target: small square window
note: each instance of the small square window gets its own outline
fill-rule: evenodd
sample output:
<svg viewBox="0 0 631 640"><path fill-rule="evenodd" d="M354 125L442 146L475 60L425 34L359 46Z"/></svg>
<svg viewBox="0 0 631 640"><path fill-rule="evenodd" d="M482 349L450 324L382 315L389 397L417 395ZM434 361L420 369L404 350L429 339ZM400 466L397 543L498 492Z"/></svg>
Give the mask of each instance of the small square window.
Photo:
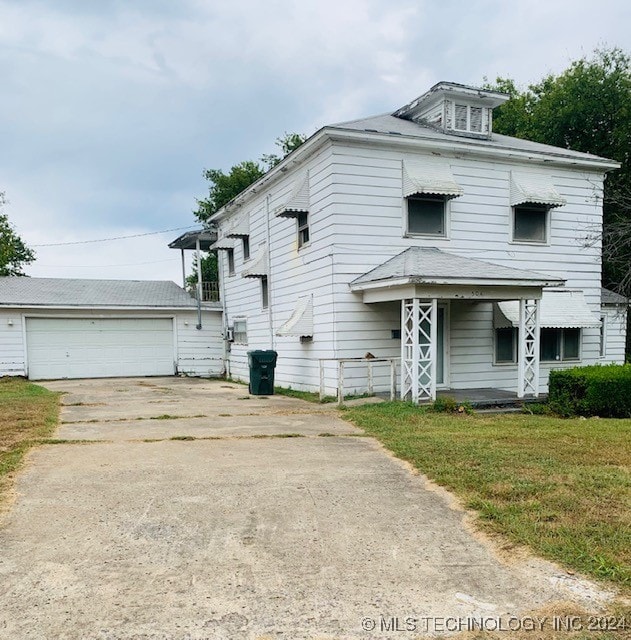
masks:
<svg viewBox="0 0 631 640"><path fill-rule="evenodd" d="M310 240L309 227L309 216L307 212L303 212L298 214L297 218L298 240L298 247L300 248L307 244Z"/></svg>
<svg viewBox="0 0 631 640"><path fill-rule="evenodd" d="M517 329L508 327L510 328L499 328L495 330L495 363L513 363L517 362Z"/></svg>
<svg viewBox="0 0 631 640"><path fill-rule="evenodd" d="M235 344L247 345L247 321L244 319L234 320L233 331L233 340Z"/></svg>
<svg viewBox="0 0 631 640"><path fill-rule="evenodd" d="M446 236L445 214L446 208L446 200L444 196L436 196L428 195L426 196L413 196L407 198L407 232L410 234L418 234L438 236Z"/></svg>
<svg viewBox="0 0 631 640"><path fill-rule="evenodd" d="M249 259L250 257L250 249L249 236L243 236L242 239L243 257L244 261Z"/></svg>
<svg viewBox="0 0 631 640"><path fill-rule="evenodd" d="M548 207L544 205L528 204L515 206L513 209L513 240L522 242L547 243L547 227Z"/></svg>
<svg viewBox="0 0 631 640"><path fill-rule="evenodd" d="M269 297L268 278L263 276L260 280L261 282L261 294L262 308L267 309L269 305Z"/></svg>
<svg viewBox="0 0 631 640"><path fill-rule="evenodd" d="M234 249L229 249L226 251L227 255L228 269L228 274L232 276L233 275L235 274L235 268Z"/></svg>

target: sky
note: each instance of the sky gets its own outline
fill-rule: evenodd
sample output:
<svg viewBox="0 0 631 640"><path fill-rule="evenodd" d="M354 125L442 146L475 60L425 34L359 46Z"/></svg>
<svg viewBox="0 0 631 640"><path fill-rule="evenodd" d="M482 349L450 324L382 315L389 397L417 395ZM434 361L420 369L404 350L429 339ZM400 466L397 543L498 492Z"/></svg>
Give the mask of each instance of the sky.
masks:
<svg viewBox="0 0 631 640"><path fill-rule="evenodd" d="M310 135L324 125L395 110L442 80L480 86L484 78L511 77L522 87L550 73L561 73L571 62L602 46L617 46L631 53L631 2L621 0L481 0L293 0L17 0L0 0L0 189L9 201L4 210L21 238L37 252L37 261L25 269L29 276L50 277L181 280L180 254L166 245L186 229L195 227L196 199L208 194L203 168L229 170L235 163L277 151L274 141L288 131ZM132 235L139 237L103 242L88 241Z"/></svg>

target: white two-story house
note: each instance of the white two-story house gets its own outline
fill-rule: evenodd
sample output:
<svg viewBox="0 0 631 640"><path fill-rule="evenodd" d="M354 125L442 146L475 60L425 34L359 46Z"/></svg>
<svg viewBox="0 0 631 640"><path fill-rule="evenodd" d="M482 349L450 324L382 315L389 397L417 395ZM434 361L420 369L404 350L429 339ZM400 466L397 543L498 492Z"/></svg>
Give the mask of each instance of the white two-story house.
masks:
<svg viewBox="0 0 631 640"><path fill-rule="evenodd" d="M492 110L507 98L499 93L443 82L393 113L324 127L257 182L215 214L225 328L227 372L237 379L248 378L247 352L256 349L277 350L276 384L335 394L339 384L339 360L349 359L344 370L344 392L365 391L367 370L365 356L373 357L370 386L376 390L389 389L391 361L398 367L398 395L417 401L433 399L438 389L503 389L524 398L546 392L548 372L555 367L624 361L624 308L615 297L601 298L601 249L596 237L601 226L603 183L607 172L619 166L611 160L492 133Z"/></svg>

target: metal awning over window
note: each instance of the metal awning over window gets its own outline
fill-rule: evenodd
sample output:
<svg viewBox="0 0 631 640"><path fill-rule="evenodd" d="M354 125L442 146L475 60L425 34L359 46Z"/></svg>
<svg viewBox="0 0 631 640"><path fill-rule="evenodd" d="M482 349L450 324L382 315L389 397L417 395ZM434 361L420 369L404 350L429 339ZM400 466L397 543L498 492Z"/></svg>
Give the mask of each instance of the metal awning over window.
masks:
<svg viewBox="0 0 631 640"><path fill-rule="evenodd" d="M208 250L212 251L213 250L228 250L234 248L234 240L227 238L222 238L210 246Z"/></svg>
<svg viewBox="0 0 631 640"><path fill-rule="evenodd" d="M255 257L249 267L241 272L241 276L245 278L259 278L268 277L268 253L266 244L262 244L259 248Z"/></svg>
<svg viewBox="0 0 631 640"><path fill-rule="evenodd" d="M403 164L403 197L426 194L435 195L441 195L452 198L462 195L465 191L455 180L449 164L439 159L426 160L405 160Z"/></svg>
<svg viewBox="0 0 631 640"><path fill-rule="evenodd" d="M280 217L296 217L301 213L308 213L310 204L309 183L309 176L308 171L304 176L296 182L289 198L286 202L275 210L275 216Z"/></svg>
<svg viewBox="0 0 631 640"><path fill-rule="evenodd" d="M545 290L542 295L540 306L540 319L539 323L541 328L577 328L600 327L600 318L590 310L585 301L583 291L569 290ZM494 313L494 326L498 328L519 327L519 300L498 302L495 306Z"/></svg>
<svg viewBox="0 0 631 640"><path fill-rule="evenodd" d="M311 294L298 299L296 306L289 319L276 331L276 336L313 337L313 300Z"/></svg>
<svg viewBox="0 0 631 640"><path fill-rule="evenodd" d="M249 236L249 217L246 215L242 215L236 218L229 226L225 233L225 237L232 238L240 238Z"/></svg>
<svg viewBox="0 0 631 640"><path fill-rule="evenodd" d="M556 207L565 205L566 201L555 188L549 175L511 172L510 193L510 202L511 206L516 206L528 203L546 205L550 207Z"/></svg>

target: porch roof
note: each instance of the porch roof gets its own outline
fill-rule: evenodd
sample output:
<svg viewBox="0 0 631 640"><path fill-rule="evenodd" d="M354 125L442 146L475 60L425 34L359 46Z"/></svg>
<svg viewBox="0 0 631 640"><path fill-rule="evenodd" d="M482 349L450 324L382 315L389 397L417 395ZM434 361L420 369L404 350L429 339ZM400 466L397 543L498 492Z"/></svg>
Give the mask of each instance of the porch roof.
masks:
<svg viewBox="0 0 631 640"><path fill-rule="evenodd" d="M351 291L361 291L381 287L388 287L411 284L434 285L456 285L530 287L559 286L565 283L563 279L526 270L503 266L476 259L452 254L433 247L411 247L357 278L350 283Z"/></svg>

